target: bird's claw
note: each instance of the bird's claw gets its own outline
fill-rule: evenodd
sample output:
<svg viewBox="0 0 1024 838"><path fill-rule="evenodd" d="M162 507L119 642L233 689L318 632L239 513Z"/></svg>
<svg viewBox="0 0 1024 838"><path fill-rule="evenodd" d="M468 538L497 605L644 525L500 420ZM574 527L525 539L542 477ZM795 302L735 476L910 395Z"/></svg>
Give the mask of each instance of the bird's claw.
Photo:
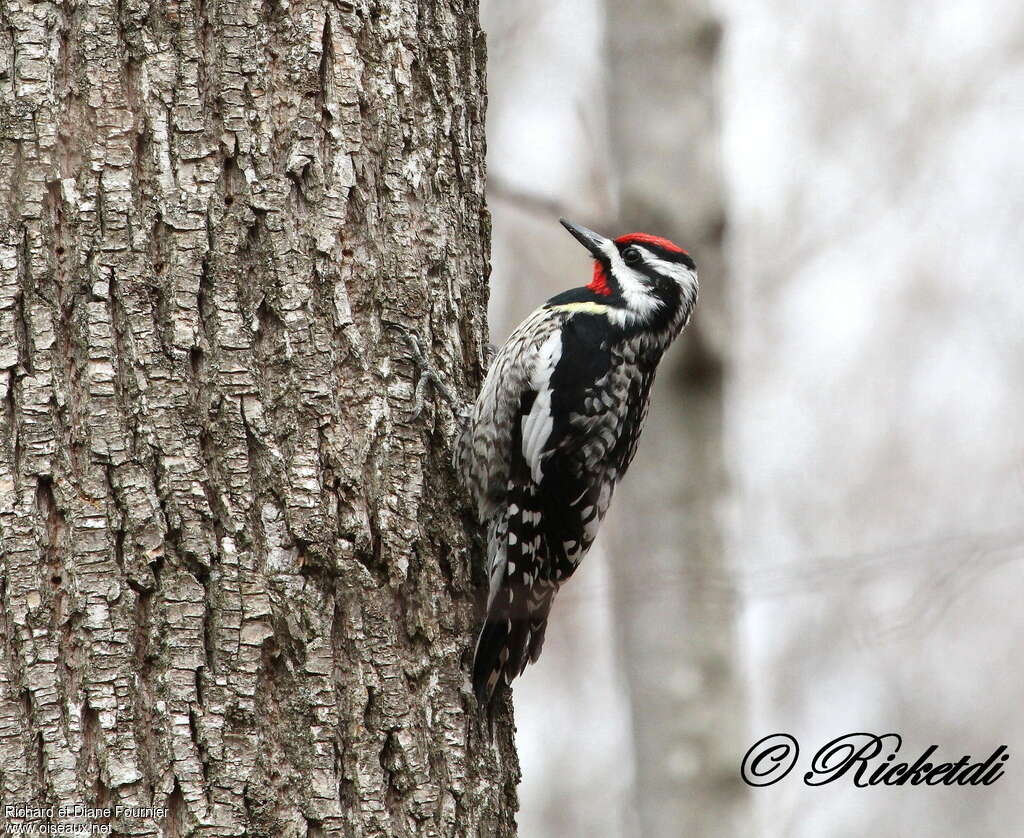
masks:
<svg viewBox="0 0 1024 838"><path fill-rule="evenodd" d="M428 360L421 346L420 339L415 332L400 324L392 323L388 326L401 332L409 347L410 352L409 357L419 369L420 375L415 387L413 397L413 406L408 418L410 422L415 421L423 412L426 402L426 389L428 384L432 384L436 392L440 395L451 405L454 413L458 401L451 391L442 381L436 369Z"/></svg>

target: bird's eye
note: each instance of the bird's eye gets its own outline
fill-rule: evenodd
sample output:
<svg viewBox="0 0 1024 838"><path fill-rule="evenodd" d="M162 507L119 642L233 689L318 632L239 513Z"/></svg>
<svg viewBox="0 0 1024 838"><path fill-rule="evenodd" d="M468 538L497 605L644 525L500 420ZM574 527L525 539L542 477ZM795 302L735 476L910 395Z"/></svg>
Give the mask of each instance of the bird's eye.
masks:
<svg viewBox="0 0 1024 838"><path fill-rule="evenodd" d="M623 259L627 265L634 265L640 262L642 258L640 251L636 247L630 246L623 250L622 255Z"/></svg>

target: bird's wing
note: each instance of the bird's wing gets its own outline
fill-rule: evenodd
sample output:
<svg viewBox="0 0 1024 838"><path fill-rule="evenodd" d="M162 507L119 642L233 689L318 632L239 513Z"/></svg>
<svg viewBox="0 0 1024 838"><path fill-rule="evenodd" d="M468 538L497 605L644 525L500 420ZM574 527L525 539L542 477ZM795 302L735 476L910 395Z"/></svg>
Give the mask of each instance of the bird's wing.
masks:
<svg viewBox="0 0 1024 838"><path fill-rule="evenodd" d="M488 617L477 644L474 663L474 687L482 700L488 700L500 679L508 683L540 655L548 612L559 585L572 573L590 545L611 499L615 472L608 473L609 457L619 443L620 407L602 397L602 382L610 373L611 356L600 321L591 321L586 314L563 318L559 327L534 336L536 349L524 374L516 378L517 401L510 415L507 455L501 470L501 502L495 505L490 531Z"/></svg>
<svg viewBox="0 0 1024 838"><path fill-rule="evenodd" d="M522 322L499 350L492 361L466 427L457 443L454 456L457 470L463 477L482 520L490 520L505 501L512 457L513 432L521 428L521 416L530 413L537 393L534 385L544 346L550 351L552 338L559 333L565 318L540 307Z"/></svg>
<svg viewBox="0 0 1024 838"><path fill-rule="evenodd" d="M531 449L524 445L533 480L539 487L536 498L548 559L554 564L551 577L560 581L570 575L593 541L600 521L608 507L617 477L615 455L622 436L629 384L628 378L613 363L612 351L608 346L606 325L599 316L579 313L566 321L560 332L561 353L548 385L550 395L548 433L542 443Z"/></svg>

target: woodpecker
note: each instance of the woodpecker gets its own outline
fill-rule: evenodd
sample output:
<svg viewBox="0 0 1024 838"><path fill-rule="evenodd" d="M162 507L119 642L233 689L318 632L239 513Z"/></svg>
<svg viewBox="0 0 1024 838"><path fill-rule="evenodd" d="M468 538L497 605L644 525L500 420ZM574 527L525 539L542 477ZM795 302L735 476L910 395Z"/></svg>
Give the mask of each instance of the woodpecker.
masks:
<svg viewBox="0 0 1024 838"><path fill-rule="evenodd" d="M525 319L496 354L455 449L454 459L482 521L488 522L488 595L486 620L476 644L472 685L480 703L489 704L499 683L508 684L541 654L549 611L558 588L575 572L594 540L616 487L634 456L648 411L651 389L661 356L687 323L697 301L698 284L695 264L688 252L666 239L643 233L628 234L612 240L562 218L561 223L593 256L593 277L589 284L555 295Z"/></svg>

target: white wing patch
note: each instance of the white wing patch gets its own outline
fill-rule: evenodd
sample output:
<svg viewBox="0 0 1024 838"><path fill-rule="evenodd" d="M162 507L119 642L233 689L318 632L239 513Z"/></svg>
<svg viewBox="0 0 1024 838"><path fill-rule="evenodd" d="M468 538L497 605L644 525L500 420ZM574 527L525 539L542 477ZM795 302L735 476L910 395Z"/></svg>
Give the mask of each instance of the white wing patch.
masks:
<svg viewBox="0 0 1024 838"><path fill-rule="evenodd" d="M552 431L553 421L551 410L551 392L550 381L562 348L561 329L552 333L540 348L530 381L530 386L537 394L529 414L522 418L522 446L523 456L530 468L533 481L537 484L541 483L544 449Z"/></svg>
<svg viewBox="0 0 1024 838"><path fill-rule="evenodd" d="M522 394L532 388L531 383L541 349L552 334L559 331L572 312L553 311L541 306L519 325L493 359L465 430L456 444L454 458L457 469L462 475L475 502L480 520L487 521L498 512L506 494L513 430L518 422Z"/></svg>

